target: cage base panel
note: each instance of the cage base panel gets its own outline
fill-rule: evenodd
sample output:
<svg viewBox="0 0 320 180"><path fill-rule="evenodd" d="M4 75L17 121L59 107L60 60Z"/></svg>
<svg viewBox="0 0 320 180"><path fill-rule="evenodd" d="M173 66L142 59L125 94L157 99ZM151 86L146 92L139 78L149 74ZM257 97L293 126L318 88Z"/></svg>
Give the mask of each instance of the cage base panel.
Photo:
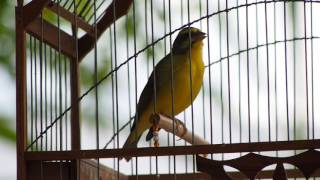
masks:
<svg viewBox="0 0 320 180"><path fill-rule="evenodd" d="M27 180L40 180L44 179L49 180L63 179L68 180L77 180L78 178L74 176L72 172L75 168L73 165L72 161L28 161L27 166ZM97 179L98 172L98 168L99 170L100 180L104 180L117 179L118 177L122 180L129 180L128 176L127 176L101 164L98 165L95 160L80 160L80 164L79 179L84 180L88 180Z"/></svg>
<svg viewBox="0 0 320 180"><path fill-rule="evenodd" d="M54 162L34 161L28 161L27 164L27 180L39 180L44 179L48 180L65 179L75 179L72 175L71 171L72 169L71 162L62 161L60 162Z"/></svg>
<svg viewBox="0 0 320 180"><path fill-rule="evenodd" d="M71 161L55 162L51 161L28 161L28 172L27 179L37 180L44 179L48 180L63 179L77 179L71 174L73 167ZM151 180L159 178L165 180L175 179L180 180L199 179L208 180L212 178L208 174L195 172L197 173L181 173L175 174L143 175L138 175L139 180ZM97 179L98 172L98 166L96 161L92 160L80 160L80 174L81 180L86 180ZM134 180L138 178L134 175L126 175L104 165L100 164L99 169L100 180L118 179L123 180ZM299 170L295 169L287 169L286 172L288 178L304 178L303 174ZM274 170L263 170L258 174L256 178L263 179L269 179L273 177ZM231 171L226 173L233 179L246 179L248 178L239 172L235 172ZM313 173L311 177L320 177L320 169Z"/></svg>
<svg viewBox="0 0 320 180"><path fill-rule="evenodd" d="M155 148L151 147L144 148L112 149L88 150L57 151L43 152L37 151L29 152L25 152L25 160L68 160L85 159L108 158L136 157L151 156L160 156L181 155L204 154L230 153L249 152L277 151L294 150L320 149L320 140L297 140L295 141L288 141L266 142L245 143L231 144L215 144L207 145L187 146L165 147L159 147Z"/></svg>

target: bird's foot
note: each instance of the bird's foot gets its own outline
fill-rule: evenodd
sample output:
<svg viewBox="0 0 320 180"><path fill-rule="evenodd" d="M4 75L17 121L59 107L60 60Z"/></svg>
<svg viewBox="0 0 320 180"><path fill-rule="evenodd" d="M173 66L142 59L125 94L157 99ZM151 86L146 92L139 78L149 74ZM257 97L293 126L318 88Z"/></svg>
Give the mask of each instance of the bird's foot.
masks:
<svg viewBox="0 0 320 180"><path fill-rule="evenodd" d="M155 119L154 119L152 127L153 137L154 143L154 147L158 147L160 146L159 143L159 131L160 129L159 124L159 120Z"/></svg>

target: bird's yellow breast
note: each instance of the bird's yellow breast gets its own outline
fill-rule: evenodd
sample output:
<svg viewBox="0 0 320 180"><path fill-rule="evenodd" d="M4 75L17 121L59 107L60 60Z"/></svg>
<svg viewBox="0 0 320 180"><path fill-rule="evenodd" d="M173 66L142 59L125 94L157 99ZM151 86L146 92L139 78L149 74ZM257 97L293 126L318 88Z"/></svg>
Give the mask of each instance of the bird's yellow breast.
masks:
<svg viewBox="0 0 320 180"><path fill-rule="evenodd" d="M192 45L191 51L188 51L187 53L176 55L174 59L174 74L173 89L174 95L173 93L174 100L172 102L171 89L171 83L167 86L166 90L159 91L159 95L157 99L157 106L158 112L170 115L172 114L172 103L174 104L174 115L178 114L187 108L191 104L198 94L201 88L203 78L204 70L204 66L202 58L202 49L203 43L200 41ZM192 98L190 97L192 93Z"/></svg>

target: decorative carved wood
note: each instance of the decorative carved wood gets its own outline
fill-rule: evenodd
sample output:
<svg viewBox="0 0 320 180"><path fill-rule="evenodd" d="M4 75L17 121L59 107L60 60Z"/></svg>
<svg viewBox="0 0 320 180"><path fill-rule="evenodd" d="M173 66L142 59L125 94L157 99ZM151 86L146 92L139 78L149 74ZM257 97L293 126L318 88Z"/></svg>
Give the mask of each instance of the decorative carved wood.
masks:
<svg viewBox="0 0 320 180"><path fill-rule="evenodd" d="M287 179L287 175L283 165L284 164L280 163L278 164L277 165L275 171L274 169L273 179L276 180L285 180Z"/></svg>
<svg viewBox="0 0 320 180"><path fill-rule="evenodd" d="M313 149L307 151L300 154L289 157L270 157L257 154L253 153L249 153L241 157L235 159L222 161L212 160L207 159L197 155L197 170L208 174L214 179L232 179L225 170L223 166L229 166L239 170L239 171L245 175L250 179L255 179L260 171L264 168L268 166L273 164L277 164L276 168L273 173L273 179L279 180L283 180L287 179L287 174L285 169L283 165L285 163L291 164L297 167L303 174L305 178L309 178L316 170L320 168L320 152Z"/></svg>

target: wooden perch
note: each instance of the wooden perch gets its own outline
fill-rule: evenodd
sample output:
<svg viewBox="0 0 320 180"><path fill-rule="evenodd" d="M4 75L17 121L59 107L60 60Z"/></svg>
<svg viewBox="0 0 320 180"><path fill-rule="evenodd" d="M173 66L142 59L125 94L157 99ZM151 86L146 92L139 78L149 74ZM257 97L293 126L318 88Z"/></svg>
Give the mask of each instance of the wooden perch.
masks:
<svg viewBox="0 0 320 180"><path fill-rule="evenodd" d="M173 121L170 117L169 117L159 114L154 114L151 118L151 120L154 125L155 126L173 134L174 134L180 138L193 145L206 145L211 144L205 140L204 139L188 130L185 126L180 120L175 118ZM157 137L154 139L157 140Z"/></svg>

